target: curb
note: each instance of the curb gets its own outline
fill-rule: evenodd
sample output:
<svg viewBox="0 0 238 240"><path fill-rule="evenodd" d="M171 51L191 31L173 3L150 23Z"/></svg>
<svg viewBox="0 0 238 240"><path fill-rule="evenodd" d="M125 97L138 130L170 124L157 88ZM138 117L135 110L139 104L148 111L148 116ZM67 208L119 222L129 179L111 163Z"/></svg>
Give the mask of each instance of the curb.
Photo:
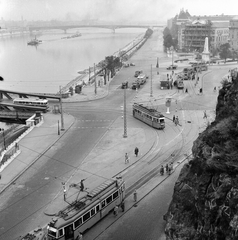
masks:
<svg viewBox="0 0 238 240"><path fill-rule="evenodd" d="M9 183L4 186L2 190L0 190L0 194L2 193L14 182L27 170L43 155L60 139L72 126L75 122L75 118L73 116L73 121L67 129L52 143L41 153L28 165L12 179ZM19 151L19 154L15 155L13 159L11 161L20 154L21 151Z"/></svg>

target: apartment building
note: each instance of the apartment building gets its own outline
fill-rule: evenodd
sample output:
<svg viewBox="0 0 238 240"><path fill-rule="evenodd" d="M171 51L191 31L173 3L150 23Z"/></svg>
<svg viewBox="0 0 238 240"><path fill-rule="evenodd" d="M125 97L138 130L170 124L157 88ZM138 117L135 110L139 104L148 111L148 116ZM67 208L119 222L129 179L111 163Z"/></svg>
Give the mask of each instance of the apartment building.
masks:
<svg viewBox="0 0 238 240"><path fill-rule="evenodd" d="M232 49L236 51L238 51L238 17L234 17L234 18L230 20L229 31L229 43Z"/></svg>

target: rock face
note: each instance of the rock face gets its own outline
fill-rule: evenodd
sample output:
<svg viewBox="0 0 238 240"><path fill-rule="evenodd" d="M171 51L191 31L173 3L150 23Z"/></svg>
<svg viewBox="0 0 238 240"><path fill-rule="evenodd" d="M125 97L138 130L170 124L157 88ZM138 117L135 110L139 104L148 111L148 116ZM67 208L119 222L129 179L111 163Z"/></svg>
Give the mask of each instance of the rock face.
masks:
<svg viewBox="0 0 238 240"><path fill-rule="evenodd" d="M165 232L167 240L176 239L197 240L210 239L215 240L222 239L231 240L238 239L238 76L232 76L232 82L224 81L222 89L220 89L216 108L216 116L215 121L211 123L203 133L201 133L193 145L192 151L193 155L193 159L183 167L174 188L173 198L170 204L168 211L165 216L166 225Z"/></svg>

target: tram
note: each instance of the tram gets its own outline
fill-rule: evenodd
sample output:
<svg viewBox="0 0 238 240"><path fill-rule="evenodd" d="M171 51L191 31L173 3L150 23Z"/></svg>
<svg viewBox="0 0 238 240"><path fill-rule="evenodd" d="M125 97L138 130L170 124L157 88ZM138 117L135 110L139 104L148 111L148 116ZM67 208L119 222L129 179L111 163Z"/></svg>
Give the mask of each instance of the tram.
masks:
<svg viewBox="0 0 238 240"><path fill-rule="evenodd" d="M133 106L133 116L138 119L154 128L159 129L164 129L165 127L165 119L163 115L159 112L154 109L149 108L144 106L141 104L134 103Z"/></svg>
<svg viewBox="0 0 238 240"><path fill-rule="evenodd" d="M13 99L13 103L17 105L24 105L28 106L37 107L43 110L44 111L45 111L49 108L48 101L47 99L30 98L15 98L17 99Z"/></svg>
<svg viewBox="0 0 238 240"><path fill-rule="evenodd" d="M64 209L59 212L57 217L50 222L47 227L47 240L67 240L78 239L79 233L83 233L85 230L90 228L111 211L116 205L120 205L125 198L125 181L121 178L117 178L115 179L110 179L106 181L87 194L87 195L69 205Z"/></svg>

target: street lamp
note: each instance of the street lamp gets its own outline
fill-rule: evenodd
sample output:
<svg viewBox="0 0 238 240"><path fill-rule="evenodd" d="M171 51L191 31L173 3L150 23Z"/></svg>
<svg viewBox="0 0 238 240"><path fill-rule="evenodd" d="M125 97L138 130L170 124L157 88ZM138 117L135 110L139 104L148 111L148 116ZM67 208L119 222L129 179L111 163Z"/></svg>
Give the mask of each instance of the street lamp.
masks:
<svg viewBox="0 0 238 240"><path fill-rule="evenodd" d="M126 138L127 138L127 127L126 112L126 88L124 88L124 132L123 137Z"/></svg>
<svg viewBox="0 0 238 240"><path fill-rule="evenodd" d="M150 97L153 97L153 93L152 84L152 64L151 66L151 87L150 91L151 89L150 93Z"/></svg>
<svg viewBox="0 0 238 240"><path fill-rule="evenodd" d="M64 127L64 120L63 115L62 100L62 96L61 85L60 87L60 104L61 118L61 130L64 131L65 130Z"/></svg>

